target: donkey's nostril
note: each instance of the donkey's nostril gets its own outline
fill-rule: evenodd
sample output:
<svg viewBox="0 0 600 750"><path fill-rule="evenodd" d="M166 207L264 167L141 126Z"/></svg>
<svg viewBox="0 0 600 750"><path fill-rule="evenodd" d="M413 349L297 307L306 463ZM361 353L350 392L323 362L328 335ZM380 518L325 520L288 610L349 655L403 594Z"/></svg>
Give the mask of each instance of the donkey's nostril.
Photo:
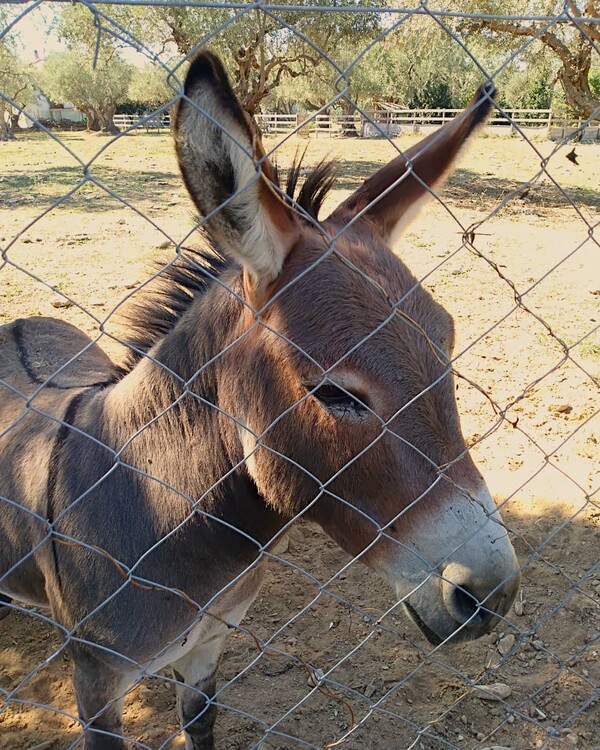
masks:
<svg viewBox="0 0 600 750"><path fill-rule="evenodd" d="M442 571L442 592L445 608L454 621L469 628L478 628L485 625L494 618L494 602L496 598L493 593L493 582L475 577L470 570L457 563L452 563Z"/></svg>
<svg viewBox="0 0 600 750"><path fill-rule="evenodd" d="M453 562L440 569L441 591L444 607L447 613L463 632L464 637L482 635L490 630L500 617L504 616L510 607L518 589L520 577L514 573L510 575L502 568L481 564L476 572L471 568L460 562Z"/></svg>
<svg viewBox="0 0 600 750"><path fill-rule="evenodd" d="M450 609L456 620L462 623L470 621L470 624L480 623L484 618L485 614L485 610L480 609L480 602L469 590L466 586L455 585L452 591L450 604L453 605Z"/></svg>

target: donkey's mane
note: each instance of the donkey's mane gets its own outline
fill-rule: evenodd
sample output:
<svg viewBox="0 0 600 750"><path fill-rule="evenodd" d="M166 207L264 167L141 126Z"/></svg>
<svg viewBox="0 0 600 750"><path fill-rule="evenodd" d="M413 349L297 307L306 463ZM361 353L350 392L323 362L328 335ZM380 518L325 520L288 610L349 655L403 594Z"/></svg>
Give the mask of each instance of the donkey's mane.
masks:
<svg viewBox="0 0 600 750"><path fill-rule="evenodd" d="M306 153L306 149L301 155L297 154L291 166L288 170L285 191L292 204L298 207L316 222L324 201L335 183L337 168L336 162L329 160L323 160L314 167L307 171L304 181L299 191L297 190L302 174L306 171L302 164ZM306 221L306 217L298 211L299 218Z"/></svg>
<svg viewBox="0 0 600 750"><path fill-rule="evenodd" d="M142 292L141 298L128 304L121 317L128 329L123 342L129 349L124 365L127 372L162 338L170 332L196 299L203 295L216 278L230 265L229 261L220 254L214 246L210 245L207 249L182 248L182 252L169 264L157 261L151 265L156 275Z"/></svg>
<svg viewBox="0 0 600 750"><path fill-rule="evenodd" d="M170 332L196 299L202 296L206 291L225 270L235 265L234 261L227 259L202 231L205 249L182 248L182 253L172 262L167 265L159 261L153 265L157 275L143 292L140 300L132 301L121 316L128 329L123 342L129 348L123 365L125 372L129 372L142 357L162 338ZM299 190L299 186L305 170L302 164L305 152L295 158L287 173L285 193L290 203L300 208L296 215L303 221L317 220L320 210L335 181L336 164L332 162L323 160L307 172ZM279 183L278 169L274 174Z"/></svg>

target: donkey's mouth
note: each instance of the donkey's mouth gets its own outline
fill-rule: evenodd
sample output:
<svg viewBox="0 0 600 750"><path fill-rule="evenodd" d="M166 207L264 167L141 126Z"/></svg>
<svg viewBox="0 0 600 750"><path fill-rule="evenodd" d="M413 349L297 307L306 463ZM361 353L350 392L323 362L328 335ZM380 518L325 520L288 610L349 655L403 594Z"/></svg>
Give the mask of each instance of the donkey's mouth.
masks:
<svg viewBox="0 0 600 750"><path fill-rule="evenodd" d="M404 606L410 617L431 644L435 646L449 643L456 644L477 639L489 633L498 621L498 614L492 610L484 609L485 615L473 615L466 623L461 623L453 618L439 624L443 629L446 635L441 635L429 626L415 608L407 601L403 601Z"/></svg>
<svg viewBox="0 0 600 750"><path fill-rule="evenodd" d="M413 607L405 600L404 605L409 615L430 643L435 646L442 644L444 640L434 631L428 626Z"/></svg>

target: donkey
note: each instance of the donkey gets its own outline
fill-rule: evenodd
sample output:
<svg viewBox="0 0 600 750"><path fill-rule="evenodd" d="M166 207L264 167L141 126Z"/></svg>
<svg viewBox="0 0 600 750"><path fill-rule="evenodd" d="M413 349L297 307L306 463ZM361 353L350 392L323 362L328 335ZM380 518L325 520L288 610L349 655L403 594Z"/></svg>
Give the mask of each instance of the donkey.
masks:
<svg viewBox="0 0 600 750"><path fill-rule="evenodd" d="M177 693L177 707L187 749L208 750L214 747L216 669L228 629L238 626L258 592L273 543L299 515L318 523L341 547L391 583L398 599L432 645L480 637L507 613L519 585L518 562L495 505L468 452L460 429L452 375L453 321L388 246L447 172L467 139L485 119L493 103L493 87L482 87L463 114L379 170L320 224L317 215L335 175L326 163L309 174L298 194L299 166L293 169L285 192L265 154L256 126L238 103L220 59L205 51L190 64L176 118L175 144L184 184L201 215L212 248L180 255L162 275L160 288L132 313L129 362L120 369L88 337L67 323L40 317L18 320L0 329L0 499L0 589L9 608L13 599L50 609L74 664L74 683L85 750L122 750L128 743L122 732L123 696L141 676L172 666Z"/></svg>

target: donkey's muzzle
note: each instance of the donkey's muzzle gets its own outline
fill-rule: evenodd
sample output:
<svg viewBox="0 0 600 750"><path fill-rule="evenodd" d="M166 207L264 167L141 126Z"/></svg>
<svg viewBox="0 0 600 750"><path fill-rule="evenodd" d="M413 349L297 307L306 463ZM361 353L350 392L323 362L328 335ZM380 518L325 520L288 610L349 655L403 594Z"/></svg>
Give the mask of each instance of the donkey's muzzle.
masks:
<svg viewBox="0 0 600 750"><path fill-rule="evenodd" d="M403 600L404 605L411 618L418 626L429 642L436 646L446 642L458 642L476 639L490 632L509 611L520 587L520 574L517 568L503 573L499 570L493 575L476 574L461 564L452 563L438 570L435 576L430 577L430 586L425 586Z"/></svg>
<svg viewBox="0 0 600 750"><path fill-rule="evenodd" d="M520 574L516 571L504 579L494 576L490 578L477 576L460 565L449 564L441 573L441 584L443 605L457 627L452 637L453 641L477 638L490 632L500 619L507 614L515 598L520 586Z"/></svg>

